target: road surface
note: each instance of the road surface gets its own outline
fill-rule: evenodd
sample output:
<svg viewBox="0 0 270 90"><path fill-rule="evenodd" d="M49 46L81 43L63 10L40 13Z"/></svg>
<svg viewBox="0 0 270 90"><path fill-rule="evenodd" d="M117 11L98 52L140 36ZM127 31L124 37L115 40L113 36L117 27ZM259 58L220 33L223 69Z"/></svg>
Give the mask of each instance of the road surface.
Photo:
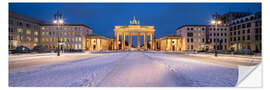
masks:
<svg viewBox="0 0 270 90"><path fill-rule="evenodd" d="M237 65L216 64L216 63L207 62L203 60L195 60L192 58L178 56L166 54L159 53L139 52L120 52L118 53L113 53L83 58L79 58L75 60L64 62L39 66L27 68L22 65L21 68L9 68L9 86L14 87L181 87L179 86L188 87L231 87L236 85L238 76L238 72ZM10 62L13 60L9 60L9 66ZM39 60L38 56L36 59ZM17 64L12 64L13 66Z"/></svg>

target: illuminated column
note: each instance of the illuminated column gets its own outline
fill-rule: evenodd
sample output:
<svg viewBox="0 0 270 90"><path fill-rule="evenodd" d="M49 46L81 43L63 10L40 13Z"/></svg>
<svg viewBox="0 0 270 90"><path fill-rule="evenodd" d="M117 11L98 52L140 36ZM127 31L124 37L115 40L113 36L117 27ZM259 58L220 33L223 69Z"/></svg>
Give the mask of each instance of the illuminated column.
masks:
<svg viewBox="0 0 270 90"><path fill-rule="evenodd" d="M172 41L170 38L168 43L170 44L168 45L169 47L168 51L171 51Z"/></svg>
<svg viewBox="0 0 270 90"><path fill-rule="evenodd" d="M144 34L144 49L147 50L147 36L148 35Z"/></svg>
<svg viewBox="0 0 270 90"><path fill-rule="evenodd" d="M138 34L137 37L137 48L140 49L140 34Z"/></svg>
<svg viewBox="0 0 270 90"><path fill-rule="evenodd" d="M122 33L122 50L126 49L125 48L125 33Z"/></svg>
<svg viewBox="0 0 270 90"><path fill-rule="evenodd" d="M119 38L119 34L117 33L115 33L115 50L118 50L118 46L119 48L118 44Z"/></svg>
<svg viewBox="0 0 270 90"><path fill-rule="evenodd" d="M180 43L179 38L177 38L176 41L176 51L179 51L180 46L179 41Z"/></svg>
<svg viewBox="0 0 270 90"><path fill-rule="evenodd" d="M130 50L132 45L132 37L131 32L128 37L130 38L128 38L129 40L129 45L128 49Z"/></svg>
<svg viewBox="0 0 270 90"><path fill-rule="evenodd" d="M87 40L88 44L88 50L91 51L91 39L89 39Z"/></svg>
<svg viewBox="0 0 270 90"><path fill-rule="evenodd" d="M150 38L150 49L153 50L153 41L154 35L155 34L151 33Z"/></svg>
<svg viewBox="0 0 270 90"><path fill-rule="evenodd" d="M178 38L177 43L177 50L180 51L181 51L181 46L182 48L181 43L181 39Z"/></svg>

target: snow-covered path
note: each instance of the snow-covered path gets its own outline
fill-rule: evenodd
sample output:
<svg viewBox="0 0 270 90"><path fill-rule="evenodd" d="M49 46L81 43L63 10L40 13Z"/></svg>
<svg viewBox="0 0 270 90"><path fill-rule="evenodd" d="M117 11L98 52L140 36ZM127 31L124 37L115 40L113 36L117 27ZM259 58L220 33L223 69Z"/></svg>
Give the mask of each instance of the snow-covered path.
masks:
<svg viewBox="0 0 270 90"><path fill-rule="evenodd" d="M210 63L197 61L187 58L178 57L165 54L152 53L140 52L122 52L120 53L116 53L87 58L72 61L48 66L40 67L29 71L15 72L9 73L9 86L54 86L61 87L72 86L72 87L85 86L146 86L150 87L155 86L233 86L237 83L238 73L237 68L235 67L224 66Z"/></svg>

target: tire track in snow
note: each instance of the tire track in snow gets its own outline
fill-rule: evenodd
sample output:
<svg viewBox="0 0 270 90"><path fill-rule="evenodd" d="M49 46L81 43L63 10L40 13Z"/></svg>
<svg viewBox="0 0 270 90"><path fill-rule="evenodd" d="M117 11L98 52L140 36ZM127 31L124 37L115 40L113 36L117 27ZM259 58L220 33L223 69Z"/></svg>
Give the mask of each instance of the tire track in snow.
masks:
<svg viewBox="0 0 270 90"><path fill-rule="evenodd" d="M175 57L170 55L165 54L147 53L148 56L152 57L161 62L169 66L168 67L173 73L174 71L175 76L178 77L178 81L185 82L183 83L179 83L180 86L184 85L185 86L195 86L206 87L204 86L211 87L231 87L235 85L237 81L238 73L237 75L238 71L237 69L228 68L216 65L205 63L199 63L189 59L185 60L186 58ZM175 60L170 60L173 58Z"/></svg>
<svg viewBox="0 0 270 90"><path fill-rule="evenodd" d="M186 77L182 74L182 72L177 71L175 66L172 64L168 64L164 62L163 63L163 59L156 57L151 56L145 53L144 54L149 58L151 59L149 60L154 60L159 62L163 64L167 67L167 69L169 72L169 74L170 72L173 78L174 76L175 82L177 85L178 86L186 86L184 87L192 86L194 85L194 81Z"/></svg>
<svg viewBox="0 0 270 90"><path fill-rule="evenodd" d="M88 86L92 87L96 86L100 86L100 83L106 80L111 73L112 75L112 73L115 69L116 68L119 66L120 62L121 61L125 59L122 59L126 57L124 56L128 56L129 53L127 51L126 53L122 53L120 54L124 54L126 55L122 55L122 56L118 58L119 60L109 67L107 68L110 69L102 73L106 73L101 75L104 75L103 77L99 79L95 79L97 77L95 76L101 77L97 75L100 75L99 72L100 71L94 72L92 74L92 79L94 80L88 81L90 82L85 82L83 86L87 86L90 87Z"/></svg>

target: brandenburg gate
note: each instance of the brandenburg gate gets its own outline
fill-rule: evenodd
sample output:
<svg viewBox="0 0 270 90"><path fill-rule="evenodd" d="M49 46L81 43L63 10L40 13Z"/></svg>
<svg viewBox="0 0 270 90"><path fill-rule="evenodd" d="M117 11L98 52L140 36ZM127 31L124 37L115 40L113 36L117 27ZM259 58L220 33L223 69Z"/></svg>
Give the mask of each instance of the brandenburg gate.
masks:
<svg viewBox="0 0 270 90"><path fill-rule="evenodd" d="M119 36L121 36L121 44L122 50L131 50L132 42L132 36L137 36L137 49L141 49L148 50L147 42L148 40L147 41L147 36L150 36L150 49L153 50L155 46L154 46L153 42L154 44L154 33L155 31L154 26L141 26L139 21L136 20L134 15L134 17L132 21L130 21L130 25L126 26L115 26L114 31L115 37L114 44L114 48L115 50L119 50ZM144 36L144 46L142 47L140 47L141 43L140 38L142 36ZM128 36L128 46L125 45L125 40L126 38L124 37Z"/></svg>

